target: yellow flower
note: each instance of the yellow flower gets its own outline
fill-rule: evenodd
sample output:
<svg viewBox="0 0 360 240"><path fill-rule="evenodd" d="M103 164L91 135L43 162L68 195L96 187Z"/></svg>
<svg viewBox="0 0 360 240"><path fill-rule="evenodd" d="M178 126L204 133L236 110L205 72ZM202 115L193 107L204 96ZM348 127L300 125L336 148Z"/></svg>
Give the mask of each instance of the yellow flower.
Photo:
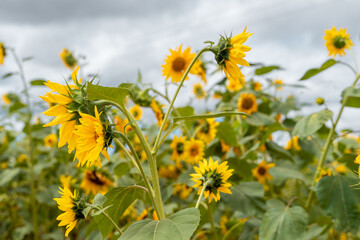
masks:
<svg viewBox="0 0 360 240"><path fill-rule="evenodd" d="M203 158L204 154L204 150L205 146L204 147L204 142L200 140L196 140L192 138L191 140L185 142L185 147L184 151L185 151L183 160L191 164L196 164Z"/></svg>
<svg viewBox="0 0 360 240"><path fill-rule="evenodd" d="M179 184L175 184L174 187L173 194L179 195L179 197L183 200L184 200L189 196L193 189L193 188L187 186L186 184L181 183Z"/></svg>
<svg viewBox="0 0 360 240"><path fill-rule="evenodd" d="M75 125L75 129L74 133L77 137L76 146L76 152L75 156L79 161L78 166L83 166L86 162L86 166L101 166L100 157L100 152L107 159L109 160L109 156L106 148L111 145L110 139L106 139L105 130L100 118L101 113L99 114L96 105L95 107L95 117L90 115L86 114L80 112L81 118L79 119L80 123L79 125Z"/></svg>
<svg viewBox="0 0 360 240"><path fill-rule="evenodd" d="M216 92L213 94L213 98L216 99L221 99L222 98L222 94L218 92Z"/></svg>
<svg viewBox="0 0 360 240"><path fill-rule="evenodd" d="M242 84L238 82L233 81L229 81L229 82L226 86L227 89L232 92L237 91L238 91L243 88L243 84Z"/></svg>
<svg viewBox="0 0 360 240"><path fill-rule="evenodd" d="M254 90L256 91L260 91L262 88L262 86L260 82L255 82L254 85Z"/></svg>
<svg viewBox="0 0 360 240"><path fill-rule="evenodd" d="M200 77L205 84L207 83L206 74L206 70L205 65L201 60L197 60L192 67L190 71L190 73L196 75L200 76Z"/></svg>
<svg viewBox="0 0 360 240"><path fill-rule="evenodd" d="M325 168L320 168L320 173L316 180L317 183L322 177L331 176L332 176L332 172L330 168L324 169Z"/></svg>
<svg viewBox="0 0 360 240"><path fill-rule="evenodd" d="M255 95L248 93L242 93L239 98L238 101L237 105L238 111L243 112L249 114L251 114L258 111L258 107Z"/></svg>
<svg viewBox="0 0 360 240"><path fill-rule="evenodd" d="M246 31L246 27L243 32L233 37L229 38L221 37L217 46L214 47L212 51L216 54L215 58L217 62L222 68L227 78L232 82L238 82L243 88L245 84L244 76L237 65L249 66L249 64L244 58L247 52L251 50L251 48L242 44L253 34Z"/></svg>
<svg viewBox="0 0 360 240"><path fill-rule="evenodd" d="M356 158L354 162L357 164L359 164L358 173L360 179L360 153Z"/></svg>
<svg viewBox="0 0 360 240"><path fill-rule="evenodd" d="M317 98L316 99L316 103L319 105L323 105L325 101L324 100L323 98L319 97Z"/></svg>
<svg viewBox="0 0 360 240"><path fill-rule="evenodd" d="M2 162L0 165L1 170L2 169L6 169L7 167L7 163L6 162Z"/></svg>
<svg viewBox="0 0 360 240"><path fill-rule="evenodd" d="M196 98L200 99L205 98L206 94L206 92L203 87L200 83L196 83L198 84L194 84L193 89L193 93L195 94Z"/></svg>
<svg viewBox="0 0 360 240"><path fill-rule="evenodd" d="M346 166L343 164L339 164L341 165L337 164L337 167L335 164L335 171L341 174L345 174L347 170Z"/></svg>
<svg viewBox="0 0 360 240"><path fill-rule="evenodd" d="M286 150L291 150L293 147L296 151L300 151L301 149L300 145L299 144L299 138L298 136L294 136L293 138L288 141L286 146L283 148Z"/></svg>
<svg viewBox="0 0 360 240"><path fill-rule="evenodd" d="M92 170L87 170L84 172L84 176L80 186L85 192L86 194L90 194L90 191L94 196L98 193L104 194L108 191L108 187L113 186L113 183L104 175L99 172Z"/></svg>
<svg viewBox="0 0 360 240"><path fill-rule="evenodd" d="M20 163L21 163L28 159L28 155L23 153L24 154L20 154L17 159L17 162Z"/></svg>
<svg viewBox="0 0 360 240"><path fill-rule="evenodd" d="M140 120L142 116L142 110L140 106L138 105L136 105L132 107L129 110L130 112L133 116L135 120Z"/></svg>
<svg viewBox="0 0 360 240"><path fill-rule="evenodd" d="M60 210L64 212L57 217L57 220L61 220L58 226L65 226L66 224L66 228L65 237L68 237L70 231L74 228L76 224L79 219L83 219L85 218L83 214L82 215L82 210L76 202L78 199L75 189L74 194L67 188L63 188L65 189L59 188L60 189L59 193L61 194L61 198L54 198L54 199L57 203Z"/></svg>
<svg viewBox="0 0 360 240"><path fill-rule="evenodd" d="M283 87L282 86L284 85L282 80L279 79L275 79L273 82L273 84L277 90L282 90Z"/></svg>
<svg viewBox="0 0 360 240"><path fill-rule="evenodd" d="M56 145L57 139L57 135L55 134L50 134L44 138L44 145L48 147L54 147L52 146Z"/></svg>
<svg viewBox="0 0 360 240"><path fill-rule="evenodd" d="M265 160L261 161L255 169L252 169L252 173L255 178L257 178L257 179L261 184L265 184L267 180L271 180L272 179L272 175L269 174L269 169L275 166L275 164L274 163L270 163L268 164Z"/></svg>
<svg viewBox="0 0 360 240"><path fill-rule="evenodd" d="M162 65L163 69L162 73L168 80L170 77L172 82L180 82L183 75L186 70L195 56L196 55L195 53L191 53L191 49L189 48L185 49L183 53L182 50L182 45L180 45L180 47L175 50L173 50L169 49L171 54L165 59L165 63L166 64Z"/></svg>
<svg viewBox="0 0 360 240"><path fill-rule="evenodd" d="M76 181L76 179L72 179L72 176L70 175L68 176L64 175L60 175L59 180L61 184L62 187L64 188L71 189L71 184L74 184Z"/></svg>
<svg viewBox="0 0 360 240"><path fill-rule="evenodd" d="M167 166L161 166L159 169L159 173L158 173L160 177L166 178L168 179L172 179L176 180L177 179L180 172L180 169L178 167L182 165L169 165Z"/></svg>
<svg viewBox="0 0 360 240"><path fill-rule="evenodd" d="M339 30L337 30L334 26L329 30L325 30L325 37L324 35L325 45L329 52L329 56L333 55L334 58L337 54L341 56L341 55L345 55L345 49L350 49L350 48L353 44L350 39L350 35L346 33L346 29L339 28Z"/></svg>
<svg viewBox="0 0 360 240"><path fill-rule="evenodd" d="M199 188L198 193L199 196L203 187L206 182L208 183L204 192L205 199L209 198L208 200L209 204L213 198L216 202L220 200L220 192L232 194L229 188L232 185L226 181L232 176L233 169L229 169L226 161L218 165L218 161L214 162L210 156L209 161L205 159L199 162L199 167L194 166L195 174L190 174L190 175L195 183L194 188Z"/></svg>
<svg viewBox="0 0 360 240"><path fill-rule="evenodd" d="M152 103L150 104L150 108L151 107L155 114L155 116L157 120L157 125L160 127L162 124L164 116L162 109L163 105L162 105L159 103L154 99L152 99ZM166 126L165 127L166 129Z"/></svg>
<svg viewBox="0 0 360 240"><path fill-rule="evenodd" d="M12 102L11 101L7 94L3 94L2 97L3 102L7 105L8 105Z"/></svg>
<svg viewBox="0 0 360 240"><path fill-rule="evenodd" d="M172 161L176 161L176 163L180 163L180 160L184 157L184 153L185 147L186 138L187 137L183 136L178 137L175 135L170 146L173 150L172 154L170 157L170 158Z"/></svg>
<svg viewBox="0 0 360 240"><path fill-rule="evenodd" d="M220 140L222 152L227 153L230 149L230 145L226 144L225 141L221 140Z"/></svg>
<svg viewBox="0 0 360 240"><path fill-rule="evenodd" d="M115 116L114 121L115 125L115 129L120 132L123 133L124 131L124 127L125 129L125 133L127 133L132 130L133 130L130 124L128 124L129 122L127 118L123 119L121 117L117 116ZM126 129L125 127L126 125Z"/></svg>
<svg viewBox="0 0 360 240"><path fill-rule="evenodd" d="M6 50L3 44L3 43L0 42L0 64L1 66L4 62L4 59L6 55Z"/></svg>
<svg viewBox="0 0 360 240"><path fill-rule="evenodd" d="M73 69L78 65L78 61L77 60L70 51L64 48L59 55L61 59L67 68Z"/></svg>
<svg viewBox="0 0 360 240"><path fill-rule="evenodd" d="M220 124L219 122L215 122L215 119L213 118L209 118L204 120L199 120L200 125L201 123L200 129L196 135L197 138L204 141L206 145L207 144L208 144L216 137L217 129L216 127Z"/></svg>

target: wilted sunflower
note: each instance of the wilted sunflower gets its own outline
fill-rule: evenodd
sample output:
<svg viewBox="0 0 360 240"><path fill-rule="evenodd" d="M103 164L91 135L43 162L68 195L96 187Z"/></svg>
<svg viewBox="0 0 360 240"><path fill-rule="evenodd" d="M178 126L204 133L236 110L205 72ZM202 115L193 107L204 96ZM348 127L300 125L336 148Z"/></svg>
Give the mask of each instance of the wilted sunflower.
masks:
<svg viewBox="0 0 360 240"><path fill-rule="evenodd" d="M345 49L350 49L350 48L353 44L351 41L350 36L347 32L346 34L346 29L341 28L340 27L338 31L334 26L329 30L325 30L325 37L324 35L325 45L329 52L329 56L333 55L334 58L337 54L341 56L341 55L345 55Z"/></svg>
<svg viewBox="0 0 360 240"><path fill-rule="evenodd" d="M77 59L73 56L72 52L67 49L64 48L59 55L61 59L65 65L66 66L71 69L74 69L78 64L78 63Z"/></svg>
<svg viewBox="0 0 360 240"><path fill-rule="evenodd" d="M197 60L192 67L190 71L190 73L196 75L200 76L200 77L205 84L207 83L206 74L206 69L205 65L201 60Z"/></svg>
<svg viewBox="0 0 360 240"><path fill-rule="evenodd" d="M226 76L230 82L237 82L242 86L240 87L244 87L245 83L244 76L237 65L249 66L249 63L243 58L246 56L246 52L251 51L251 48L242 44L253 34L246 31L246 27L243 32L233 37L225 37L221 36L218 44L211 49L215 54L215 58L219 66L223 69Z"/></svg>
<svg viewBox="0 0 360 240"><path fill-rule="evenodd" d="M56 145L57 139L57 135L55 134L50 134L44 138L44 145L48 147L54 147L52 146Z"/></svg>
<svg viewBox="0 0 360 240"><path fill-rule="evenodd" d="M7 105L8 105L12 102L11 101L7 94L3 94L2 97L3 102Z"/></svg>
<svg viewBox="0 0 360 240"><path fill-rule="evenodd" d="M200 125L200 129L196 135L197 138L204 141L206 143L204 144L209 144L216 136L217 131L217 127L220 123L215 121L215 119L213 118L209 118L204 120L199 120Z"/></svg>
<svg viewBox="0 0 360 240"><path fill-rule="evenodd" d="M288 139L287 145L283 148L286 150L290 150L294 148L296 151L300 151L301 149L300 145L299 144L299 137L297 136L293 136L289 141Z"/></svg>
<svg viewBox="0 0 360 240"><path fill-rule="evenodd" d="M107 159L109 160L107 149L111 144L111 138L107 137L106 130L101 121L100 118L101 113L99 113L95 105L95 117L84 113L80 113L81 116L79 125L75 125L75 129L74 133L77 137L75 158L79 160L78 166L83 166L86 162L86 166L101 166L100 153Z"/></svg>
<svg viewBox="0 0 360 240"><path fill-rule="evenodd" d="M183 53L182 50L182 45L180 45L180 47L175 50L170 50L171 55L167 56L166 60L165 58L165 63L166 64L162 65L163 69L162 73L168 80L170 77L172 82L180 82L183 75L186 70L194 58L196 54L195 53L191 53L191 48L186 48ZM188 79L188 76L185 78Z"/></svg>
<svg viewBox="0 0 360 240"><path fill-rule="evenodd" d="M185 147L184 152L185 150L184 157L184 161L189 163L193 165L196 164L203 158L204 154L204 150L205 146L203 141L199 140L196 140L192 138L191 140L185 142Z"/></svg>
<svg viewBox="0 0 360 240"><path fill-rule="evenodd" d="M4 61L4 59L6 55L6 50L2 42L0 42L0 65L2 65Z"/></svg>
<svg viewBox="0 0 360 240"><path fill-rule="evenodd" d="M130 112L133 116L135 120L140 120L142 116L142 110L140 106L138 105L136 105L132 107L129 110Z"/></svg>
<svg viewBox="0 0 360 240"><path fill-rule="evenodd" d="M254 95L250 93L245 93L241 94L238 100L237 107L238 107L238 111L243 112L249 114L251 114L258 111L258 106L255 95Z"/></svg>
<svg viewBox="0 0 360 240"><path fill-rule="evenodd" d="M196 97L196 98L200 99L205 98L206 94L206 93L203 87L200 83L196 83L198 84L194 84L193 88L193 92Z"/></svg>
<svg viewBox="0 0 360 240"><path fill-rule="evenodd" d="M232 176L233 169L229 169L226 161L218 165L218 161L214 162L210 156L209 162L205 159L199 162L199 167L194 166L195 174L190 174L190 175L195 183L194 188L199 188L198 193L196 194L200 195L202 189L205 183L208 182L204 192L204 198L209 198L208 202L210 203L213 198L216 202L220 200L220 192L232 194L229 188L232 185L226 181Z"/></svg>
<svg viewBox="0 0 360 240"><path fill-rule="evenodd" d="M182 136L178 137L175 135L170 146L173 150L172 154L170 157L171 160L176 161L176 163L180 163L180 160L183 159L184 155L185 149L186 136Z"/></svg>
<svg viewBox="0 0 360 240"><path fill-rule="evenodd" d="M108 187L113 186L113 183L106 176L101 173L94 170L87 170L84 172L84 176L80 186L85 192L86 194L90 194L90 191L94 196L98 193L104 194L108 191Z"/></svg>
<svg viewBox="0 0 360 240"><path fill-rule="evenodd" d="M265 184L267 180L271 180L272 179L272 175L269 174L269 169L275 166L275 163L270 163L268 164L265 160L261 161L255 169L252 169L252 173L255 178L257 178L257 179L261 184Z"/></svg>
<svg viewBox="0 0 360 240"><path fill-rule="evenodd" d="M61 198L54 198L58 205L58 208L65 213L60 214L56 219L61 221L60 222L58 226L65 226L66 224L66 228L65 237L68 237L69 233L75 226L78 220L82 219L86 218L85 217L82 212L83 208L84 210L84 205L80 202L75 190L73 195L72 193L68 188L64 187L64 189L60 188L58 189L60 189L59 193L61 194Z"/></svg>

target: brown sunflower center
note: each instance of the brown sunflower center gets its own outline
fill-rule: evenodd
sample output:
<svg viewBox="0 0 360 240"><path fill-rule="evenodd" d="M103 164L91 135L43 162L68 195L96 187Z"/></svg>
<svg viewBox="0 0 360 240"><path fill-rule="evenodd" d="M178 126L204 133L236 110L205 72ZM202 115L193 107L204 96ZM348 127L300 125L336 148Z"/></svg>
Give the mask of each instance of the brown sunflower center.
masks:
<svg viewBox="0 0 360 240"><path fill-rule="evenodd" d="M345 47L346 43L346 38L343 37L339 35L337 36L333 39L333 43L334 45L337 49L341 49Z"/></svg>
<svg viewBox="0 0 360 240"><path fill-rule="evenodd" d="M242 101L241 105L243 109L250 109L253 105L253 99L249 98L244 98Z"/></svg>
<svg viewBox="0 0 360 240"><path fill-rule="evenodd" d="M176 57L174 61L172 63L172 69L177 72L180 72L184 70L186 63L184 58L180 57Z"/></svg>
<svg viewBox="0 0 360 240"><path fill-rule="evenodd" d="M193 156L193 157L198 155L199 151L199 150L197 146L194 146L190 148L190 155Z"/></svg>
<svg viewBox="0 0 360 240"><path fill-rule="evenodd" d="M97 185L104 186L102 185L106 185L106 183L101 175L99 174L95 171L90 171L92 172L88 172L86 176L89 181Z"/></svg>
<svg viewBox="0 0 360 240"><path fill-rule="evenodd" d="M180 155L184 152L184 143L180 142L182 143L177 143L176 148L177 153Z"/></svg>
<svg viewBox="0 0 360 240"><path fill-rule="evenodd" d="M265 175L267 171L266 168L262 167L259 167L257 171L259 175L263 176L264 175Z"/></svg>

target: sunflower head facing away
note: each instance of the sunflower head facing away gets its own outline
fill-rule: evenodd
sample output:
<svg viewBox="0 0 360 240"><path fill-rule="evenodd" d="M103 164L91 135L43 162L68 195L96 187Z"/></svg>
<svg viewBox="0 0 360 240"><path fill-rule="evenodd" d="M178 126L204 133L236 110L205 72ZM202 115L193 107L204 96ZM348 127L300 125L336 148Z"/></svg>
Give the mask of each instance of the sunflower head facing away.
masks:
<svg viewBox="0 0 360 240"><path fill-rule="evenodd" d="M130 112L133 116L135 120L140 120L142 116L142 110L140 106L138 105L136 105L132 107L129 110Z"/></svg>
<svg viewBox="0 0 360 240"><path fill-rule="evenodd" d="M180 163L180 160L184 157L185 149L186 136L182 136L178 137L175 135L170 146L173 150L172 154L170 157L171 160L176 161L176 163Z"/></svg>
<svg viewBox="0 0 360 240"><path fill-rule="evenodd" d="M165 63L166 64L162 65L163 69L162 73L168 80L170 77L172 82L180 82L183 75L187 68L190 64L196 54L195 53L191 53L191 48L186 48L183 52L182 49L182 45L181 45L175 50L170 49L170 55L165 59Z"/></svg>
<svg viewBox="0 0 360 240"><path fill-rule="evenodd" d="M227 161L220 164L218 164L218 161L213 162L212 158L209 158L209 162L205 159L199 162L199 167L194 166L195 174L190 174L190 175L195 183L194 188L199 188L198 193L196 194L200 195L202 189L207 181L208 183L204 191L204 195L205 199L208 198L209 204L213 198L216 202L220 200L220 192L232 194L229 188L232 185L226 181L232 176L233 169L228 169Z"/></svg>
<svg viewBox="0 0 360 240"><path fill-rule="evenodd" d="M85 217L82 212L85 208L85 204L83 200L76 194L76 189L73 194L68 188L64 187L64 189L60 188L58 189L60 189L59 193L61 194L61 198L54 198L54 199L57 203L60 210L64 212L57 217L57 220L61 220L58 226L66 226L65 238L66 236L67 238L69 234L75 226L78 220L84 219Z"/></svg>
<svg viewBox="0 0 360 240"><path fill-rule="evenodd" d="M78 63L77 59L73 56L72 52L67 49L63 48L59 55L61 59L67 68L74 69L78 64Z"/></svg>
<svg viewBox="0 0 360 240"><path fill-rule="evenodd" d="M104 194L108 191L108 187L114 186L113 185L112 181L103 174L97 171L93 170L86 170L84 173L83 182L82 180L81 185L80 187L84 190L86 194L90 194L91 192L94 196L98 193Z"/></svg>
<svg viewBox="0 0 360 240"><path fill-rule="evenodd" d="M2 65L4 61L4 59L6 55L6 50L2 42L0 42L0 65Z"/></svg>
<svg viewBox="0 0 360 240"><path fill-rule="evenodd" d="M191 164L196 164L203 158L204 154L204 150L205 146L203 141L199 140L196 140L192 138L191 140L185 142L185 147L184 152L185 150L184 157L184 161L185 161Z"/></svg>
<svg viewBox="0 0 360 240"><path fill-rule="evenodd" d="M203 87L200 83L196 83L198 84L194 84L193 88L193 92L196 98L200 99L205 98L206 94L206 93Z"/></svg>
<svg viewBox="0 0 360 240"><path fill-rule="evenodd" d="M150 103L150 107L151 107L155 114L155 116L157 120L157 125L160 126L161 126L164 118L164 114L162 109L163 105L162 105L154 99L153 98L151 105Z"/></svg>
<svg viewBox="0 0 360 240"><path fill-rule="evenodd" d="M272 179L272 175L270 175L269 170L271 168L275 166L275 164L273 163L269 163L269 164L265 161L261 161L255 169L252 169L252 173L255 178L257 178L257 179L261 184L265 184L267 180L271 180Z"/></svg>
<svg viewBox="0 0 360 240"><path fill-rule="evenodd" d="M251 114L258 111L258 106L255 95L254 95L250 93L244 93L240 95L237 105L238 111L243 112L249 114Z"/></svg>
<svg viewBox="0 0 360 240"><path fill-rule="evenodd" d="M200 126L200 130L197 132L196 137L201 140L202 140L207 144L209 144L216 136L217 131L217 127L220 123L215 121L215 119L213 118L209 118L204 120L199 120Z"/></svg>
<svg viewBox="0 0 360 240"><path fill-rule="evenodd" d="M10 105L11 101L12 102L8 95L9 94L3 94L2 97L2 99L5 104L6 105Z"/></svg>
<svg viewBox="0 0 360 240"><path fill-rule="evenodd" d="M341 56L341 55L345 55L345 49L350 49L350 48L353 44L351 41L350 36L347 32L346 34L346 29L341 28L340 27L338 31L334 26L330 29L325 31L325 37L324 35L325 45L329 52L329 56L333 55L334 58L337 54Z"/></svg>

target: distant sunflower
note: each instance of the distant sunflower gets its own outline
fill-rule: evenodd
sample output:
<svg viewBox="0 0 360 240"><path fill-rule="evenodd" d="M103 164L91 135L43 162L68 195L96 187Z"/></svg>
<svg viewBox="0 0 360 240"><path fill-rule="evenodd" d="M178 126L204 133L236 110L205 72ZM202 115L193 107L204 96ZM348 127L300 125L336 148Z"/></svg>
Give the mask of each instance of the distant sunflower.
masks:
<svg viewBox="0 0 360 240"><path fill-rule="evenodd" d="M140 106L138 105L136 105L132 107L129 110L130 112L133 116L135 120L140 120L142 116L142 110Z"/></svg>
<svg viewBox="0 0 360 240"><path fill-rule="evenodd" d="M227 90L229 90L231 92L236 92L243 88L243 87L242 83L237 82L233 81L229 81L227 85L226 86Z"/></svg>
<svg viewBox="0 0 360 240"><path fill-rule="evenodd" d="M279 91L283 89L283 85L284 85L283 81L280 79L275 79L273 82L274 87L275 85L276 90L280 90Z"/></svg>
<svg viewBox="0 0 360 240"><path fill-rule="evenodd" d="M127 118L123 119L121 117L117 116L115 116L114 119L115 129L120 132L123 133L123 132L127 133L131 131L132 129L133 131L133 129L130 124L128 124L129 122Z"/></svg>
<svg viewBox="0 0 360 240"><path fill-rule="evenodd" d="M189 174L192 178L191 180L195 182L194 188L199 188L198 193L199 196L204 186L204 184L210 180L208 184L205 189L204 194L205 199L209 198L208 200L209 204L213 198L216 202L220 200L220 192L231 194L233 193L230 190L231 184L226 181L232 176L233 169L229 169L226 161L218 165L218 161L214 162L210 156L209 161L205 159L199 162L199 167L194 166L195 174Z"/></svg>
<svg viewBox="0 0 360 240"><path fill-rule="evenodd" d="M60 175L59 180L61 184L62 187L65 188L71 189L71 185L75 183L76 181L76 179L73 179L71 175L68 176L64 175Z"/></svg>
<svg viewBox="0 0 360 240"><path fill-rule="evenodd" d="M190 73L196 75L200 76L200 77L205 84L207 83L206 74L206 69L205 65L201 60L197 60L192 67L190 71Z"/></svg>
<svg viewBox="0 0 360 240"><path fill-rule="evenodd" d="M7 94L3 94L2 97L3 102L7 105L9 105L11 103L11 99L9 98Z"/></svg>
<svg viewBox="0 0 360 240"><path fill-rule="evenodd" d="M341 28L340 27L338 31L334 26L329 30L325 30L325 37L324 35L325 45L329 52L329 56L333 55L334 58L337 54L341 56L341 55L345 55L345 49L350 49L350 48L353 44L351 41L350 36L347 32L346 34L346 29Z"/></svg>
<svg viewBox="0 0 360 240"><path fill-rule="evenodd" d="M182 160L184 156L185 150L185 148L186 136L182 136L178 137L175 135L170 146L173 150L172 154L171 154L170 158L172 161L176 161L176 163L180 163L180 160Z"/></svg>
<svg viewBox="0 0 360 240"><path fill-rule="evenodd" d="M172 187L174 187L173 193L174 195L178 195L182 200L185 200L190 194L193 190L193 188L192 187L188 187L186 184L180 183L181 184L176 184Z"/></svg>
<svg viewBox="0 0 360 240"><path fill-rule="evenodd" d="M251 114L258 111L258 106L255 95L254 95L250 93L245 93L241 94L238 100L237 107L238 107L238 111L248 113L246 114Z"/></svg>
<svg viewBox="0 0 360 240"><path fill-rule="evenodd" d="M82 212L83 209L82 204L79 204L79 198L76 193L76 189L72 195L72 193L68 188L64 187L64 189L60 188L58 189L60 189L59 193L61 194L61 198L54 198L54 199L57 203L60 210L64 212L57 217L57 220L61 220L58 226L65 226L66 224L66 228L65 237L69 237L68 236L71 230L72 231L76 224L78 220L82 219L86 218L85 217Z"/></svg>
<svg viewBox="0 0 360 240"><path fill-rule="evenodd" d="M178 167L182 165L174 165L171 164L166 166L161 166L159 169L159 176L163 178L172 179L176 180L178 177L181 169Z"/></svg>
<svg viewBox="0 0 360 240"><path fill-rule="evenodd" d="M108 191L108 187L114 186L113 185L113 183L106 176L101 173L94 170L87 170L84 172L84 176L80 186L85 192L86 194L90 194L90 191L94 196L98 193L104 194Z"/></svg>
<svg viewBox="0 0 360 240"><path fill-rule="evenodd" d="M48 147L54 147L52 146L56 145L57 139L57 135L55 134L50 134L44 138L44 145Z"/></svg>
<svg viewBox="0 0 360 240"><path fill-rule="evenodd" d="M197 138L204 141L206 143L204 144L209 144L216 136L217 131L217 127L220 123L215 121L215 119L213 118L209 118L204 120L199 120L200 125L200 129L196 135Z"/></svg>
<svg viewBox="0 0 360 240"><path fill-rule="evenodd" d="M289 140L288 140L287 144L284 148L285 150L289 150L294 149L297 151L300 151L301 149L300 145L299 144L299 138L298 136L294 136Z"/></svg>
<svg viewBox="0 0 360 240"><path fill-rule="evenodd" d="M0 64L1 66L4 62L4 59L6 55L6 50L2 42L0 42Z"/></svg>
<svg viewBox="0 0 360 240"><path fill-rule="evenodd" d="M72 52L67 49L64 48L59 55L60 55L61 60L62 60L66 67L71 68L69 69L74 69L78 64L78 63L77 59L73 56Z"/></svg>
<svg viewBox="0 0 360 240"><path fill-rule="evenodd" d="M332 176L332 172L330 168L320 168L320 173L319 175L315 181L318 182L321 178L329 176Z"/></svg>
<svg viewBox="0 0 360 240"><path fill-rule="evenodd" d="M205 98L206 94L206 92L203 87L200 83L196 83L198 84L194 84L193 88L193 92L196 97L196 98L200 99Z"/></svg>
<svg viewBox="0 0 360 240"><path fill-rule="evenodd" d="M254 85L254 90L256 91L260 91L262 88L262 86L260 82L255 82Z"/></svg>
<svg viewBox="0 0 360 240"><path fill-rule="evenodd" d="M28 159L28 155L23 153L24 154L20 154L17 158L17 162L19 163L22 163Z"/></svg>
<svg viewBox="0 0 360 240"><path fill-rule="evenodd" d="M162 105L154 99L153 98L151 105L150 103L150 107L151 107L155 114L155 116L157 120L157 125L160 127L162 124L164 118L164 114L162 110L163 105Z"/></svg>
<svg viewBox="0 0 360 240"><path fill-rule="evenodd" d="M360 153L356 158L354 162L357 164L359 164L358 171L358 175L360 179Z"/></svg>
<svg viewBox="0 0 360 240"><path fill-rule="evenodd" d="M191 140L185 142L185 147L184 151L185 151L183 160L191 164L196 164L203 158L204 154L204 150L205 146L203 141L199 140L196 140L192 138Z"/></svg>
<svg viewBox="0 0 360 240"><path fill-rule="evenodd" d="M267 180L271 180L272 179L272 175L270 175L269 170L271 168L275 166L275 163L269 163L269 164L265 161L261 161L255 169L252 169L252 173L255 178L257 178L257 179L261 184L265 184Z"/></svg>
<svg viewBox="0 0 360 240"><path fill-rule="evenodd" d="M101 112L99 113L95 105L95 117L84 113L80 113L81 116L79 125L75 125L75 129L74 133L77 137L75 158L79 160L78 166L82 166L86 163L87 166L101 166L100 157L100 153L107 159L109 160L107 149L111 144L111 139L108 139L105 133L106 129L104 128L103 124L100 119Z"/></svg>
<svg viewBox="0 0 360 240"><path fill-rule="evenodd" d="M180 47L175 50L173 50L169 49L171 54L165 59L165 63L166 64L162 65L163 69L162 73L168 80L170 77L172 82L180 82L183 75L186 70L194 58L196 54L195 53L191 53L191 48L186 48L183 53L182 51L182 45L180 45Z"/></svg>

